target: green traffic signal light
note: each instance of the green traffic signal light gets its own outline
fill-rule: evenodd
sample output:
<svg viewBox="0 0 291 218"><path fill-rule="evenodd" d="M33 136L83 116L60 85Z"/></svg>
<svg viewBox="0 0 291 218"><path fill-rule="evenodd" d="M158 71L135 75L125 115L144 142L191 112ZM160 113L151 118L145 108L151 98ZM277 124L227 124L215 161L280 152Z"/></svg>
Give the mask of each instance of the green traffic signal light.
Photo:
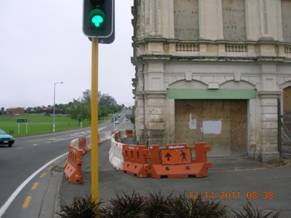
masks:
<svg viewBox="0 0 291 218"><path fill-rule="evenodd" d="M96 15L92 17L91 21L95 27L99 28L100 27L101 27L104 22L104 18L103 17L99 15Z"/></svg>
<svg viewBox="0 0 291 218"><path fill-rule="evenodd" d="M102 27L102 26L105 22L105 14L103 13L104 12L98 9L95 9L90 13L91 17L90 15L91 19L91 23L94 27L98 28Z"/></svg>
<svg viewBox="0 0 291 218"><path fill-rule="evenodd" d="M108 44L112 43L114 41L115 33L115 0L83 0L84 4L83 11L83 31L85 35L91 38L99 38L99 43Z"/></svg>

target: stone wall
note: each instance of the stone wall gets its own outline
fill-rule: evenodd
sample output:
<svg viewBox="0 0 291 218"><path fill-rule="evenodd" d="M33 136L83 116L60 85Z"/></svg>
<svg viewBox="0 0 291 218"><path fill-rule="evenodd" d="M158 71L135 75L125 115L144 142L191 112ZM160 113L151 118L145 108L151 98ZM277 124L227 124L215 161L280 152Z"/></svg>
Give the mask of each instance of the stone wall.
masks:
<svg viewBox="0 0 291 218"><path fill-rule="evenodd" d="M256 96L248 100L247 111L247 150L249 156L264 161L278 157L277 124L278 97L282 99L282 90L291 85L291 48L289 33L289 6L290 0L264 0L190 0L136 0L135 8L142 14L135 14L134 56L133 61L137 68L135 88L135 96L136 132L141 142L150 144L157 143L175 143L175 100L168 97L169 88L185 88L205 90L251 89L256 91Z"/></svg>

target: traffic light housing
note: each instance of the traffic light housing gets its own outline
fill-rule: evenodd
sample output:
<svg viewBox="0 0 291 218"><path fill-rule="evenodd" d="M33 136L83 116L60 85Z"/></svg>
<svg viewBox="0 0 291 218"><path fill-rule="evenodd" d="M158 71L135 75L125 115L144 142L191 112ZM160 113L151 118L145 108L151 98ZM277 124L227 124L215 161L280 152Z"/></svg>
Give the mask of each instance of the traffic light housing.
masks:
<svg viewBox="0 0 291 218"><path fill-rule="evenodd" d="M114 40L114 27L115 23L114 19L115 13L114 15L115 4L114 0L84 0L83 24L83 32L90 38L97 38L100 44L101 43L112 43Z"/></svg>

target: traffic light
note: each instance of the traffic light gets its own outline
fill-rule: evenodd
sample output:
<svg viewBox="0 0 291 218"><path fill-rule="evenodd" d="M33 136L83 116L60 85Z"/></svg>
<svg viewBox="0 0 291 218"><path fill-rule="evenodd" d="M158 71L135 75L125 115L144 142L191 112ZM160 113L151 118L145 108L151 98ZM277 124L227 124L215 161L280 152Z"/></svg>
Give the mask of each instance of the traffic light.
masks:
<svg viewBox="0 0 291 218"><path fill-rule="evenodd" d="M115 17L114 10L115 6L114 4L114 0L84 0L83 26L83 31L88 37L93 38L98 38L99 43L112 43L114 40L114 24L115 26L114 15Z"/></svg>

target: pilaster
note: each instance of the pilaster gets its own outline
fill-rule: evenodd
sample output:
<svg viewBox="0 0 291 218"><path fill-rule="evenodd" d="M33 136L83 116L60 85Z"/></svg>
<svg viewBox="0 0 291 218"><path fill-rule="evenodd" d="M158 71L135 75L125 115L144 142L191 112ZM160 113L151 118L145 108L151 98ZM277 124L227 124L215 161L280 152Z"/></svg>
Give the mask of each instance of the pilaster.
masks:
<svg viewBox="0 0 291 218"><path fill-rule="evenodd" d="M158 13L158 15L160 18L161 19L160 34L162 37L170 39L174 38L174 0L159 0L160 2L160 13Z"/></svg>
<svg viewBox="0 0 291 218"><path fill-rule="evenodd" d="M277 100L280 95L280 92L276 91L263 91L258 94L260 95L259 96L261 101L261 153L260 158L262 162L266 162L271 160L274 159L278 159L279 157L278 146L278 117L277 113L278 107L278 102Z"/></svg>
<svg viewBox="0 0 291 218"><path fill-rule="evenodd" d="M259 14L260 8L259 1L250 0L246 0L245 2L246 6L245 5L246 11L246 26L247 40L253 41L257 41L259 39L260 35L260 31L261 27L260 22L260 12Z"/></svg>
<svg viewBox="0 0 291 218"><path fill-rule="evenodd" d="M264 41L266 39L269 40L282 40L283 36L282 32L282 28L281 1L275 0L259 0L259 9L258 11L260 15L261 31L261 37Z"/></svg>
<svg viewBox="0 0 291 218"><path fill-rule="evenodd" d="M200 37L201 39L212 40L218 40L223 39L223 28L222 7L222 0L199 0L199 25Z"/></svg>

